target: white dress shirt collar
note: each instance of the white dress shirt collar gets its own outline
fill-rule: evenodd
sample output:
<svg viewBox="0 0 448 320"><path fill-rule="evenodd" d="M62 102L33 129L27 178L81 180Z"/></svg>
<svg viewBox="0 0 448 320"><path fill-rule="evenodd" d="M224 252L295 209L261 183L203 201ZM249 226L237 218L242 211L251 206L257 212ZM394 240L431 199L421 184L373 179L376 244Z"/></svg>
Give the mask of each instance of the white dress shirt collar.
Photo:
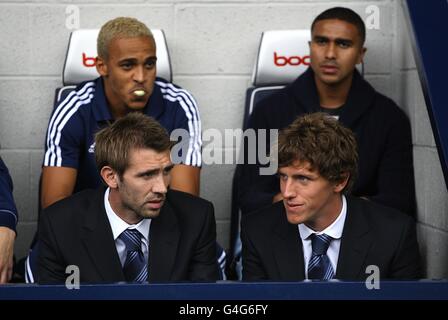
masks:
<svg viewBox="0 0 448 320"><path fill-rule="evenodd" d="M114 240L116 240L124 230L128 229L137 229L143 236L147 244L150 229L151 219L142 219L139 223L131 225L126 222L119 217L113 210L110 204L109 199L110 188L107 188L104 195L104 204L107 215L113 234Z"/></svg>
<svg viewBox="0 0 448 320"><path fill-rule="evenodd" d="M334 239L341 239L345 222L347 210L347 204L346 197L342 194L342 206L341 211L335 221L330 225L326 228L320 232L317 232L308 227L303 223L298 225L300 236L302 240L308 239L310 235L314 233L321 234L325 233L330 236Z"/></svg>

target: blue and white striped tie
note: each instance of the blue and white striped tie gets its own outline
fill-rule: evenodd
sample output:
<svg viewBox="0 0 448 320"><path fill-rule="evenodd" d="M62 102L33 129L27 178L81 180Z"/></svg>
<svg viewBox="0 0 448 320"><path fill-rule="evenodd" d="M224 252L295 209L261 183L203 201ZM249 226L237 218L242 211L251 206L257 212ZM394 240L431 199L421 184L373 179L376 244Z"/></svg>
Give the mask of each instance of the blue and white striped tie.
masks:
<svg viewBox="0 0 448 320"><path fill-rule="evenodd" d="M138 230L134 229L127 229L121 233L119 237L125 244L127 253L125 262L123 266L123 270L125 277L126 281L131 282L142 282L147 281L148 275L147 263L141 248L141 239L142 235Z"/></svg>
<svg viewBox="0 0 448 320"><path fill-rule="evenodd" d="M330 243L333 238L325 234L318 235L313 233L310 237L312 242L312 255L309 261L308 268L308 279L313 279L328 280L334 278L334 271L330 261L326 253Z"/></svg>

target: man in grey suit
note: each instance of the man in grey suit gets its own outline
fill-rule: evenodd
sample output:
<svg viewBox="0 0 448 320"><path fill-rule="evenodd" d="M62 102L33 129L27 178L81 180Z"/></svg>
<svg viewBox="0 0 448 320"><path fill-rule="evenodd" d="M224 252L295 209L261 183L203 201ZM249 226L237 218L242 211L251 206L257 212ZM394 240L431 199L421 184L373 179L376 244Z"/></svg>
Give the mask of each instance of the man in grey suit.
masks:
<svg viewBox="0 0 448 320"><path fill-rule="evenodd" d="M81 283L120 282L135 282L214 281L218 279L218 268L216 262L216 229L212 203L183 192L168 189L171 169L170 151L172 144L166 131L156 120L137 112L132 112L99 132L95 138L95 158L99 172L106 186L96 190L86 190L58 202L43 211L39 227L39 239L41 247L38 263L39 283L64 283L67 277L66 266L73 265L79 268Z"/></svg>
<svg viewBox="0 0 448 320"><path fill-rule="evenodd" d="M271 280L282 281L299 281L307 279L329 280L334 278L344 280L365 280L374 270L381 279L416 279L421 277L420 258L413 219L393 209L385 207L367 200L347 195L356 178L358 156L354 134L331 116L323 113L316 113L303 116L297 119L280 134L278 144L278 172L283 200L243 217L241 231L243 250L243 279L249 281Z"/></svg>

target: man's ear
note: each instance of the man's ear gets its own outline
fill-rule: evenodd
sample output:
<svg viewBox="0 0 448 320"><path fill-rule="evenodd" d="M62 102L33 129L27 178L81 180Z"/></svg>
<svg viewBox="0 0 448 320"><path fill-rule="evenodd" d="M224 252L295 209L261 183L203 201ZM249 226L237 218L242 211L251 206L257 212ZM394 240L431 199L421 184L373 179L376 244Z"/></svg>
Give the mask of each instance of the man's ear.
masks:
<svg viewBox="0 0 448 320"><path fill-rule="evenodd" d="M107 64L104 58L97 56L96 59L96 67L97 71L101 76L105 77L108 75L108 71Z"/></svg>
<svg viewBox="0 0 448 320"><path fill-rule="evenodd" d="M108 166L103 166L100 172L100 174L104 182L112 189L114 189L118 187L118 173Z"/></svg>
<svg viewBox="0 0 448 320"><path fill-rule="evenodd" d="M363 62L365 54L367 50L367 48L365 47L363 47L359 50L361 50L360 53L359 57L358 58L358 62L357 60L356 64L359 64Z"/></svg>
<svg viewBox="0 0 448 320"><path fill-rule="evenodd" d="M349 180L350 176L349 172L342 175L344 177L342 181L335 183L334 188L334 192L339 193L343 191L346 186Z"/></svg>

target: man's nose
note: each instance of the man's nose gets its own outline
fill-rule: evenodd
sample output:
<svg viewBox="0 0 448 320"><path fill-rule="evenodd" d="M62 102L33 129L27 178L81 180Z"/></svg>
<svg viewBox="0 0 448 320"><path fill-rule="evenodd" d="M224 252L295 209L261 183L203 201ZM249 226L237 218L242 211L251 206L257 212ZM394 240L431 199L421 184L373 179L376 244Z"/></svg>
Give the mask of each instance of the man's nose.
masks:
<svg viewBox="0 0 448 320"><path fill-rule="evenodd" d="M145 71L143 67L137 67L134 71L133 78L135 81L140 83L144 82L145 76Z"/></svg>
<svg viewBox="0 0 448 320"><path fill-rule="evenodd" d="M296 196L296 194L292 179L288 178L287 180L283 182L284 184L283 190L282 194L283 198L292 198Z"/></svg>
<svg viewBox="0 0 448 320"><path fill-rule="evenodd" d="M325 53L325 57L328 59L334 59L336 56L336 47L335 43L331 42L327 45Z"/></svg>
<svg viewBox="0 0 448 320"><path fill-rule="evenodd" d="M153 190L151 190L155 193L158 193L163 194L167 193L167 187L168 183L162 173L155 178L154 186L153 184Z"/></svg>

